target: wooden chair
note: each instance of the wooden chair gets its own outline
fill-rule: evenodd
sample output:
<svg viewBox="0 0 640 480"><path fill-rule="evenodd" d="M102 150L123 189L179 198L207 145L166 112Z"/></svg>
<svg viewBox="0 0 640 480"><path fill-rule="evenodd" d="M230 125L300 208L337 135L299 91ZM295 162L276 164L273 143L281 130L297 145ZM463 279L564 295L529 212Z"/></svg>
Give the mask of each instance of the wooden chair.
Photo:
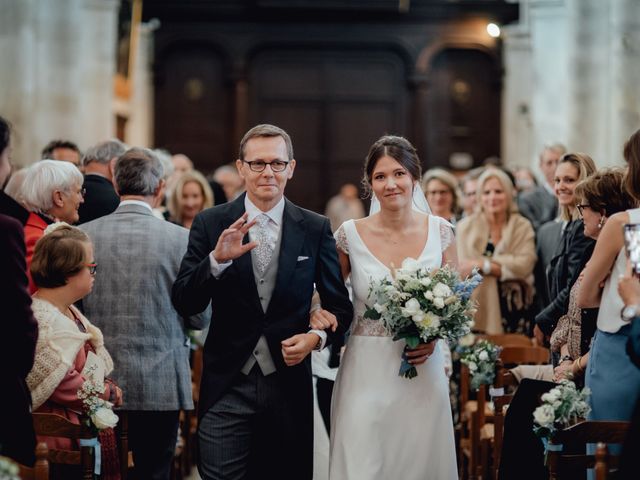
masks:
<svg viewBox="0 0 640 480"><path fill-rule="evenodd" d="M41 442L36 445L35 453L36 459L34 467L29 467L19 464L18 463L20 478L23 480L49 480L49 467L48 456L49 452L46 443Z"/></svg>
<svg viewBox="0 0 640 480"><path fill-rule="evenodd" d="M595 455L585 454L567 454L562 451L548 451L547 460L551 480L571 479L583 474L586 469L596 468L597 479L607 479L610 469L617 469L619 462L619 456L608 453L605 443L623 443L629 427L629 422L611 421L584 421L556 433L553 444L573 447L571 451L575 451L579 448L586 448L586 444L591 443L599 444Z"/></svg>
<svg viewBox="0 0 640 480"><path fill-rule="evenodd" d="M496 367L497 372L494 382L495 391L501 391L500 395L493 396L494 410L491 418L493 423L489 426L481 425L479 462L480 466L479 474L484 478L489 478L491 471L491 478L496 478L501 454L504 423L504 409L512 400L513 394L506 394L504 389L508 387L517 387L517 381L514 375L506 369L505 365L511 366L522 365L540 365L548 363L550 353L548 349L530 344L527 346L504 346L501 350L498 363Z"/></svg>
<svg viewBox="0 0 640 480"><path fill-rule="evenodd" d="M459 471L463 472L463 477L473 479L488 474L488 467L483 460L488 459L490 447L494 434L494 411L486 400L487 391L486 387L478 392L478 400L470 400L470 383L469 372L465 365L462 365L460 375L460 395L459 400L461 425L458 433L459 457ZM531 338L521 334L502 334L498 335L477 335L476 339L484 339L502 347L501 358L505 350L507 359L509 364L533 363L547 363L549 356L548 350L535 346ZM465 460L468 467L465 470Z"/></svg>
<svg viewBox="0 0 640 480"><path fill-rule="evenodd" d="M77 440L94 438L95 436L87 426L82 421L80 425L71 422L61 415L45 413L32 413L35 435L67 438ZM92 480L94 477L94 447L82 446L79 451L71 450L49 449L48 456L49 464L80 465L83 480Z"/></svg>

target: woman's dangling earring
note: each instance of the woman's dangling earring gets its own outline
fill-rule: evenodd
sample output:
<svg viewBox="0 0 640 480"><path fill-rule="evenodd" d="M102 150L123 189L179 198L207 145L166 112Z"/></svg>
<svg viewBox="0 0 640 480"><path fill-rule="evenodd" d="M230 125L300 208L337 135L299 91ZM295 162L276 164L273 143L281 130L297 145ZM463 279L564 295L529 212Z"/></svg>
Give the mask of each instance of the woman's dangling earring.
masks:
<svg viewBox="0 0 640 480"><path fill-rule="evenodd" d="M605 222L605 217L603 214L603 217L602 215L598 224L598 228L601 229L603 226Z"/></svg>

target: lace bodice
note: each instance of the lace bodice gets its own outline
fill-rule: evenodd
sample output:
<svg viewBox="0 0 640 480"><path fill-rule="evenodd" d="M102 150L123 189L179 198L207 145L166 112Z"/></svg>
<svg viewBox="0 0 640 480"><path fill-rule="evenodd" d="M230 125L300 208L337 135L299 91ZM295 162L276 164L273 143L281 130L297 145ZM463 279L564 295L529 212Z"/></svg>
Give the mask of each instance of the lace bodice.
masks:
<svg viewBox="0 0 640 480"><path fill-rule="evenodd" d="M369 286L372 280L376 280L391 275L390 270L377 258L371 253L359 234L354 221L350 220L341 225L334 235L338 249L349 256L351 268L351 283L353 288L354 318L351 329L351 335L372 336L390 336L379 321L364 319L363 315L370 301L368 300ZM424 266L428 268L439 268L443 261L443 252L455 241L451 225L440 217L429 215L429 233L424 249L417 260Z"/></svg>

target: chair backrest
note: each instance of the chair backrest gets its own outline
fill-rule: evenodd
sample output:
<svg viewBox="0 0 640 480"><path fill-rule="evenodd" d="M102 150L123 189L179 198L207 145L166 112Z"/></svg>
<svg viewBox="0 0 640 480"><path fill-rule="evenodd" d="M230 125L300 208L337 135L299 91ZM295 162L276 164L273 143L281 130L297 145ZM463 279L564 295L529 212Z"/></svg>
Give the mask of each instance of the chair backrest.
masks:
<svg viewBox="0 0 640 480"><path fill-rule="evenodd" d="M60 415L48 413L32 413L35 435L67 438L76 440L93 438L95 435L87 425L82 421L79 425L72 422ZM82 472L82 480L88 480L93 479L94 463L94 452L92 447L82 446L79 451L71 450L53 449L49 449L48 459L51 464L80 465Z"/></svg>
<svg viewBox="0 0 640 480"><path fill-rule="evenodd" d="M486 339L496 345L503 347L511 346L515 346L530 347L534 345L532 338L522 334L510 333L505 334L483 335L477 335L478 338Z"/></svg>
<svg viewBox="0 0 640 480"><path fill-rule="evenodd" d="M37 444L35 451L36 461L33 467L29 467L19 464L18 465L20 473L20 478L23 480L49 480L49 468L48 455L49 451L45 442L41 442Z"/></svg>
<svg viewBox="0 0 640 480"><path fill-rule="evenodd" d="M580 447L590 443L623 443L629 427L629 422L613 421L584 421L556 433L553 443ZM551 479L575 478L576 473L583 472L587 469L594 468L597 462L595 455L580 454L567 454L562 451L548 451L548 466ZM610 454L601 448L600 453L600 463L599 467L601 478L603 474L602 470L608 470L612 468L617 468L619 460L617 455Z"/></svg>
<svg viewBox="0 0 640 480"><path fill-rule="evenodd" d="M499 357L503 365L521 365L525 364L534 365L540 365L549 363L550 353L547 348L536 346L505 346L501 351Z"/></svg>

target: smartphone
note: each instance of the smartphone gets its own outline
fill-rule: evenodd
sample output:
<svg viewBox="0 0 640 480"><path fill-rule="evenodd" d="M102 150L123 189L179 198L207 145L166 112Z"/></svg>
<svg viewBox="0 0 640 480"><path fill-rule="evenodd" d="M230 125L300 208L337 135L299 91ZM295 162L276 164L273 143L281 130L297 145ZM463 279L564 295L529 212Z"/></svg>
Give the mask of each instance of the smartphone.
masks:
<svg viewBox="0 0 640 480"><path fill-rule="evenodd" d="M640 224L624 224L624 239L627 256L632 266L632 269L636 276L640 275Z"/></svg>

